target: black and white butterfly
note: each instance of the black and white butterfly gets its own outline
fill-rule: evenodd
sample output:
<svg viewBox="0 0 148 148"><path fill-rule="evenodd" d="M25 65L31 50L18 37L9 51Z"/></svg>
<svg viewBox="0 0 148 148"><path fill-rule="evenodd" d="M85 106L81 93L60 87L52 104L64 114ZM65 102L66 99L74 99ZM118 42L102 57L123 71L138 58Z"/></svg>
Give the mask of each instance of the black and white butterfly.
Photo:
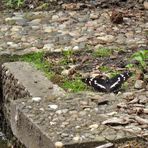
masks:
<svg viewBox="0 0 148 148"><path fill-rule="evenodd" d="M93 87L96 91L105 92L116 92L120 89L122 85L132 74L131 72L127 71L121 74L116 75L115 77L109 78L108 77L105 79L94 77L96 78L87 77L89 78L83 78L82 81L88 85Z"/></svg>

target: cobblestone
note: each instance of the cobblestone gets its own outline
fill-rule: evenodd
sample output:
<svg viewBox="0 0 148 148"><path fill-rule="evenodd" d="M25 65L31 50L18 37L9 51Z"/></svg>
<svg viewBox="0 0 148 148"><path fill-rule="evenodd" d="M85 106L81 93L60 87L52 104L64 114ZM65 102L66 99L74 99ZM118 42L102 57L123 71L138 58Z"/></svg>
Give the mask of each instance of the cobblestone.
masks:
<svg viewBox="0 0 148 148"><path fill-rule="evenodd" d="M0 43L1 41L0 47L1 51L3 51L18 54L22 54L27 53L33 51L51 50L51 51L63 49L66 47L73 49L83 49L87 47L88 44L91 48L106 47L114 47L126 49L129 48L135 48L146 47L148 43L147 38L148 24L147 26L148 17L148 13L145 9L144 11L131 9L129 10L121 9L122 13L126 14L123 19L125 21L121 24L117 25L111 23L110 19L111 9L102 10L98 9L85 9L79 12L75 11L71 11L63 10L58 11L36 12L14 12L8 13L4 12L0 14L1 15L0 28L1 32Z"/></svg>

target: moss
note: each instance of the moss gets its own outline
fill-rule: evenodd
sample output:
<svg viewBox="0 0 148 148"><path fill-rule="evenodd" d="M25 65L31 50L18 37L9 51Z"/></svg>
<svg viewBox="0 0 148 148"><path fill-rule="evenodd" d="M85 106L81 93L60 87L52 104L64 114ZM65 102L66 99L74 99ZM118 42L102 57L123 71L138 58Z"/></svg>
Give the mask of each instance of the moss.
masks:
<svg viewBox="0 0 148 148"><path fill-rule="evenodd" d="M102 66L98 69L103 72L107 72L111 70L111 68L106 66Z"/></svg>
<svg viewBox="0 0 148 148"><path fill-rule="evenodd" d="M23 55L19 57L18 58L19 61L23 61L28 62L32 64L39 70L43 71L48 78L51 78L54 74L54 72L49 70L52 68L52 65L46 61L44 60L43 59L44 52L36 52L38 53L34 53Z"/></svg>
<svg viewBox="0 0 148 148"><path fill-rule="evenodd" d="M76 92L83 91L87 89L87 86L80 80L82 79L77 78L74 80L70 80L72 81L68 80L66 81L60 86L63 88L71 92Z"/></svg>
<svg viewBox="0 0 148 148"><path fill-rule="evenodd" d="M6 0L6 5L11 8L19 8L23 6L25 2L25 0Z"/></svg>

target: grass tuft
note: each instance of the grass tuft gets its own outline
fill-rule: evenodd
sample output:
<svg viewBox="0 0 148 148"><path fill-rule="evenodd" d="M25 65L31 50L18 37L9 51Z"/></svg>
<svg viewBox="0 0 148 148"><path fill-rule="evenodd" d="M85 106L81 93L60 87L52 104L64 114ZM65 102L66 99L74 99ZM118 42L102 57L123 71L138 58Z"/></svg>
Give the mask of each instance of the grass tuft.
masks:
<svg viewBox="0 0 148 148"><path fill-rule="evenodd" d="M112 50L107 48L100 48L98 49L93 52L93 56L96 57L107 57L111 55L112 54Z"/></svg>
<svg viewBox="0 0 148 148"><path fill-rule="evenodd" d="M65 81L62 85L62 89L63 88L71 92L78 92L83 91L87 89L87 86L80 80L82 79L77 78L77 79L69 81L70 80Z"/></svg>

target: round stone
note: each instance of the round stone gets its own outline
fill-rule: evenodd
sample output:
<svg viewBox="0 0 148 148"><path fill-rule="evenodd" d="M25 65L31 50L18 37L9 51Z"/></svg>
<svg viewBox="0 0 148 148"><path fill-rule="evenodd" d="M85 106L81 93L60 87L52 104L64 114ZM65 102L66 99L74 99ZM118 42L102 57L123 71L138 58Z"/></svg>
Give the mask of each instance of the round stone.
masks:
<svg viewBox="0 0 148 148"><path fill-rule="evenodd" d="M54 48L54 44L45 44L43 48L45 50L52 50Z"/></svg>
<svg viewBox="0 0 148 148"><path fill-rule="evenodd" d="M134 87L137 89L142 89L144 86L144 81L140 80L136 80Z"/></svg>
<svg viewBox="0 0 148 148"><path fill-rule="evenodd" d="M54 104L50 105L48 105L49 108L55 110L58 108L58 105Z"/></svg>
<svg viewBox="0 0 148 148"><path fill-rule="evenodd" d="M91 129L97 129L98 128L98 124L93 124L88 127Z"/></svg>
<svg viewBox="0 0 148 148"><path fill-rule="evenodd" d="M52 17L52 21L53 20L55 21L59 19L59 16L57 15L53 15Z"/></svg>
<svg viewBox="0 0 148 148"><path fill-rule="evenodd" d="M75 46L74 45L73 50L79 50L79 46Z"/></svg>
<svg viewBox="0 0 148 148"><path fill-rule="evenodd" d="M35 25L36 24L40 24L41 20L42 19L35 19L31 21L30 24Z"/></svg>
<svg viewBox="0 0 148 148"><path fill-rule="evenodd" d="M105 35L107 36L97 37L98 40L101 40L105 42L110 43L114 41L115 37L111 35Z"/></svg>
<svg viewBox="0 0 148 148"><path fill-rule="evenodd" d="M73 141L78 142L80 140L80 136L75 136L77 137L73 137Z"/></svg>
<svg viewBox="0 0 148 148"><path fill-rule="evenodd" d="M59 141L57 142L55 142L55 147L58 148L62 148L63 147L63 143Z"/></svg>
<svg viewBox="0 0 148 148"><path fill-rule="evenodd" d="M145 1L144 4L143 4L145 9L148 10L148 1Z"/></svg>

